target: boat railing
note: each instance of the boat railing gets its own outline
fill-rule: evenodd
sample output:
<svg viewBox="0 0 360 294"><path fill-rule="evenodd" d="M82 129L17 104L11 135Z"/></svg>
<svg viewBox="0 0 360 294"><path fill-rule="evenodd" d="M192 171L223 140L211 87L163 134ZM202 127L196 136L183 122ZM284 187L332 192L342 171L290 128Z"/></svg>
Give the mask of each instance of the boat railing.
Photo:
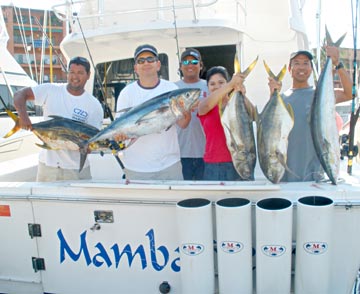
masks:
<svg viewBox="0 0 360 294"><path fill-rule="evenodd" d="M121 24L137 23L158 20L158 21L165 20L189 20L194 23L198 23L200 18L217 18L215 17L225 18L224 15L230 13L235 15L225 17L237 23L246 16L246 0L210 0L206 1L198 0L183 0L175 2L163 0L150 1L146 2L146 7L144 7L144 2L137 0L127 3L127 9L123 10L116 8L120 6L118 1L114 2L110 0L83 0L79 1L74 1L52 6L54 12L60 20L69 22L72 31L77 31L76 25L79 20L85 29L93 29L110 25L115 26Z"/></svg>

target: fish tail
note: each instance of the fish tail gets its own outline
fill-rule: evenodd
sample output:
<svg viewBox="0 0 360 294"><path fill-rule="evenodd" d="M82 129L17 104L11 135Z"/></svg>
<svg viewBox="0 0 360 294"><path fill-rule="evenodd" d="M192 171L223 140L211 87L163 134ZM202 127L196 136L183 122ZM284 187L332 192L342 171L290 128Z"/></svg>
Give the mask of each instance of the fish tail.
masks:
<svg viewBox="0 0 360 294"><path fill-rule="evenodd" d="M15 125L12 130L11 130L2 138L7 138L14 134L15 133L19 130L21 129L19 125L19 117L9 109L7 107L4 101L0 95L0 100L4 107L6 112L7 113L9 117L13 119L15 123Z"/></svg>
<svg viewBox="0 0 360 294"><path fill-rule="evenodd" d="M15 125L8 133L3 136L3 138L7 138L11 136L22 128L20 128L19 120L18 116L12 112L10 110L6 109L7 114L14 120L15 124Z"/></svg>

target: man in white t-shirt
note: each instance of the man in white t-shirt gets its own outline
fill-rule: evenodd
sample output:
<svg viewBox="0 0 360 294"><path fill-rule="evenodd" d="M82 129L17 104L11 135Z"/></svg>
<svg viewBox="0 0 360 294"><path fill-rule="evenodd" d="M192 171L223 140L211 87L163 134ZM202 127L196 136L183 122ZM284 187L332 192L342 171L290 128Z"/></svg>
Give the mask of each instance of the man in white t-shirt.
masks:
<svg viewBox="0 0 360 294"><path fill-rule="evenodd" d="M168 130L140 137L131 145L123 151L123 161L125 168L125 173L128 180L183 180L180 158L180 153L176 127L172 126ZM161 63L158 57L157 49L153 46L148 44L144 44L136 48L134 56L135 63L134 70L139 79L125 87L120 93L117 103L117 110L120 111L140 104L163 93L177 89L177 86L173 83L159 78L158 72L160 71ZM183 118L176 122L179 127L186 127L191 119L191 113L187 113ZM119 135L115 139L119 141L126 139L126 136Z"/></svg>
<svg viewBox="0 0 360 294"><path fill-rule="evenodd" d="M55 115L79 121L93 126L99 129L101 128L104 115L103 109L99 101L93 96L85 91L84 87L90 76L90 63L86 58L80 57L75 57L70 60L68 69L67 82L63 84L57 83L48 83L21 89L14 94L14 104L18 112L20 121L20 127L24 129L31 130L32 126L31 121L26 110L26 101L30 100L34 100L35 105L42 106L44 118L48 119L50 115ZM41 149L39 156L39 161L37 177L37 181L50 181L71 180L90 179L91 177L89 162L86 160L84 167L79 174L80 152L76 151L60 150L53 150Z"/></svg>

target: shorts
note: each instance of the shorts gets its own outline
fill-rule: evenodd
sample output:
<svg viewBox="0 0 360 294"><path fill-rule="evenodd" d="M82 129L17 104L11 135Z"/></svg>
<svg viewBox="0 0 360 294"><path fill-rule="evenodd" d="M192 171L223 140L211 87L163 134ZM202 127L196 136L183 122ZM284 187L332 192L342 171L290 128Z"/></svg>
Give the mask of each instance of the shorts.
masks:
<svg viewBox="0 0 360 294"><path fill-rule="evenodd" d="M39 162L38 167L37 177L36 181L39 182L51 182L55 181L74 180L78 180L91 179L91 177L90 166L89 166L85 168L80 172L76 169L66 169L55 167L46 166L43 162Z"/></svg>

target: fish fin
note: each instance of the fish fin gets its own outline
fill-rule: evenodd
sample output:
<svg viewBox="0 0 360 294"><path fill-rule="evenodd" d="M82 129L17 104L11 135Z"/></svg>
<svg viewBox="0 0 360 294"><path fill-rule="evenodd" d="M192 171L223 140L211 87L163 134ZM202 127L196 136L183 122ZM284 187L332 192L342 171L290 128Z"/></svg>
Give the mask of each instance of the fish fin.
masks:
<svg viewBox="0 0 360 294"><path fill-rule="evenodd" d="M264 65L267 72L269 76L270 77L276 80L277 81L282 81L286 73L287 68L285 64L277 76L273 73L265 61L264 59Z"/></svg>
<svg viewBox="0 0 360 294"><path fill-rule="evenodd" d="M137 138L130 138L132 139L127 139L125 142L125 148L122 149L124 149L129 147L134 144L137 140Z"/></svg>
<svg viewBox="0 0 360 294"><path fill-rule="evenodd" d="M4 109L5 111L11 119L15 122L15 126L6 134L2 137L4 138L7 138L11 136L15 133L21 129L19 125L19 117L8 108L5 103L1 96L0 95L0 100L3 105L5 109Z"/></svg>
<svg viewBox="0 0 360 294"><path fill-rule="evenodd" d="M279 73L276 78L278 81L282 81L286 73L287 69L286 64L285 64Z"/></svg>
<svg viewBox="0 0 360 294"><path fill-rule="evenodd" d="M81 172L83 168L87 157L88 151L88 143L82 143L84 144L80 144L79 149L80 155L80 159L79 172Z"/></svg>
<svg viewBox="0 0 360 294"><path fill-rule="evenodd" d="M6 134L2 137L4 138L7 138L11 136L15 133L21 129L18 122L16 122L15 126Z"/></svg>
<svg viewBox="0 0 360 294"><path fill-rule="evenodd" d="M119 113L120 114L128 112L129 110L133 108L134 107L127 107L129 108L125 108L118 111L115 113Z"/></svg>
<svg viewBox="0 0 360 294"><path fill-rule="evenodd" d="M288 172L297 178L300 179L300 177L295 173L287 166L285 158L283 154L277 149L276 151L276 155L278 159L281 164L285 169Z"/></svg>
<svg viewBox="0 0 360 294"><path fill-rule="evenodd" d="M58 150L60 149L55 149L50 147L50 146L45 143L43 144L36 143L34 144L41 148L48 150Z"/></svg>
<svg viewBox="0 0 360 294"><path fill-rule="evenodd" d="M236 53L234 59L234 73L237 73L241 71L241 67L237 52Z"/></svg>
<svg viewBox="0 0 360 294"><path fill-rule="evenodd" d="M295 117L293 109L291 105L291 104L288 103L286 106L287 109L293 121L295 118Z"/></svg>
<svg viewBox="0 0 360 294"><path fill-rule="evenodd" d="M6 104L5 103L1 96L0 95L0 100L4 107L4 109L11 119L12 118L16 123L19 119L18 116L10 110Z"/></svg>
<svg viewBox="0 0 360 294"><path fill-rule="evenodd" d="M256 125L260 125L261 121L260 117L261 119L261 117L258 111L258 109L256 105L254 108L254 121L258 124Z"/></svg>
<svg viewBox="0 0 360 294"><path fill-rule="evenodd" d="M327 45L331 46L340 47L340 46L346 35L346 33L345 33L335 42L334 43L329 32L327 28L327 26L325 26L326 40Z"/></svg>
<svg viewBox="0 0 360 294"><path fill-rule="evenodd" d="M245 78L248 76L255 66L258 60L259 56L257 56L255 60L241 73L243 74Z"/></svg>
<svg viewBox="0 0 360 294"><path fill-rule="evenodd" d="M265 61L264 59L263 61L265 68L265 69L269 76L270 77L274 79L276 79L276 77L274 73L272 72L270 68Z"/></svg>
<svg viewBox="0 0 360 294"><path fill-rule="evenodd" d="M249 100L244 97L244 100L245 108L248 114L252 121L255 121L256 119L257 113L256 115L257 110L255 106L253 105L252 104Z"/></svg>

